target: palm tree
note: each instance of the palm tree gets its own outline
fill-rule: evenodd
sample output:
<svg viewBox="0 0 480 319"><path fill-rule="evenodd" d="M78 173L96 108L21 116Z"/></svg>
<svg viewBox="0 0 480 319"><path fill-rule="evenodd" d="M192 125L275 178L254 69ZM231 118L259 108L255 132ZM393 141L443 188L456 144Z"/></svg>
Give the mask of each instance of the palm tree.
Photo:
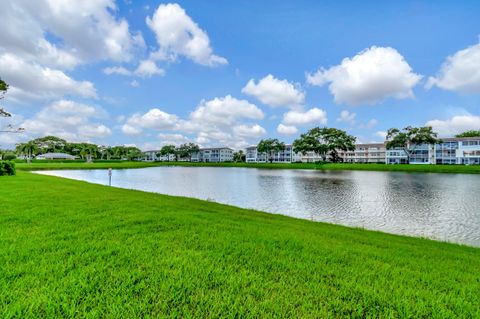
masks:
<svg viewBox="0 0 480 319"><path fill-rule="evenodd" d="M86 162L92 162L93 155L95 154L97 149L96 148L94 145L90 144L83 144L81 148L80 153L81 157L86 159Z"/></svg>
<svg viewBox="0 0 480 319"><path fill-rule="evenodd" d="M233 160L236 162L244 162L245 160L245 155L243 151L244 150L240 150L238 151L233 153Z"/></svg>
<svg viewBox="0 0 480 319"><path fill-rule="evenodd" d="M17 148L19 152L25 156L28 163L30 163L33 156L38 150L38 148L36 144L30 141L30 142L20 144Z"/></svg>
<svg viewBox="0 0 480 319"><path fill-rule="evenodd" d="M112 148L109 146L105 146L103 145L98 147L98 151L99 151L101 155L101 159L103 160L105 155L107 160L111 160L110 159L113 153Z"/></svg>

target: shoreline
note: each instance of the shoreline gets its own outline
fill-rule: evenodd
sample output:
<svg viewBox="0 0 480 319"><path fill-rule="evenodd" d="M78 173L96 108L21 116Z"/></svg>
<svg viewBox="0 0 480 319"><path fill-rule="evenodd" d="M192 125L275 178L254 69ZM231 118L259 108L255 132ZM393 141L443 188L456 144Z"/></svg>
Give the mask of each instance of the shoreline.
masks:
<svg viewBox="0 0 480 319"><path fill-rule="evenodd" d="M38 162L28 163L16 163L16 169L20 171L41 170L84 169L106 169L110 168L115 169L144 168L150 167L173 166L204 167L234 167L251 168L274 169L302 169L328 171L329 170L348 170L371 171L397 172L416 173L439 173L462 174L480 174L480 165L473 166L455 165L406 164L392 164L330 163L321 164L309 163L203 163L181 162L107 162L99 161L91 163L79 162Z"/></svg>

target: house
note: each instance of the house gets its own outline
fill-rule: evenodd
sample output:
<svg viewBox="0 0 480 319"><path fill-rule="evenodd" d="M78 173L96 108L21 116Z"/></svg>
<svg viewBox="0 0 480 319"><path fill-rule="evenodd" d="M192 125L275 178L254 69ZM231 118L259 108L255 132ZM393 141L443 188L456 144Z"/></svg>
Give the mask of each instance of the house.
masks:
<svg viewBox="0 0 480 319"><path fill-rule="evenodd" d="M36 159L39 160L74 160L77 158L74 156L69 154L63 153L44 153L46 154L41 154L36 156Z"/></svg>

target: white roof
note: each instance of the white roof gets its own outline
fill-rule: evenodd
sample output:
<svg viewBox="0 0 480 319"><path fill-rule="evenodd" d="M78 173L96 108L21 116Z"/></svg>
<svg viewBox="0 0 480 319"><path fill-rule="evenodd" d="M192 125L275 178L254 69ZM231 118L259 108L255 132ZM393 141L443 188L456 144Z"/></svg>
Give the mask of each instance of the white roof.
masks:
<svg viewBox="0 0 480 319"><path fill-rule="evenodd" d="M71 154L61 153L44 153L46 154L41 154L36 157L39 158L44 158L61 159L75 159L75 156L69 155Z"/></svg>

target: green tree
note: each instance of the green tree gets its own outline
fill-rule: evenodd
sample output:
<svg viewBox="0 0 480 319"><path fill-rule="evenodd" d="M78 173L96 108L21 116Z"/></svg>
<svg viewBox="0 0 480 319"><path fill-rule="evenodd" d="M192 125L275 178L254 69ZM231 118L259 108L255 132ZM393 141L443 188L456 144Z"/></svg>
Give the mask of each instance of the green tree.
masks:
<svg viewBox="0 0 480 319"><path fill-rule="evenodd" d="M175 155L176 157L176 147L173 145L164 145L160 150L159 154L161 155L159 156L165 156L167 157L167 161L170 161L170 155ZM177 160L177 158L174 159Z"/></svg>
<svg viewBox="0 0 480 319"><path fill-rule="evenodd" d="M418 146L426 144L428 145L441 143L441 140L437 138L437 133L432 130L432 127L428 126L424 127L413 127L409 126L401 130L396 128L392 128L388 130L386 139L387 141L386 148L389 149L398 148L404 150L407 156L408 163L410 163L411 156Z"/></svg>
<svg viewBox="0 0 480 319"><path fill-rule="evenodd" d="M67 141L61 138L54 136L44 136L46 137L37 138L31 141L32 143L36 144L40 152L45 153L54 152L52 153L58 152L65 153L69 151L66 148L68 144Z"/></svg>
<svg viewBox="0 0 480 319"><path fill-rule="evenodd" d="M92 162L93 160L93 158L95 158L98 152L98 146L94 144L86 143L82 143L80 147L80 151L79 154L81 157L81 158L86 160L86 162Z"/></svg>
<svg viewBox="0 0 480 319"><path fill-rule="evenodd" d="M355 144L356 138L348 134L345 131L334 128L322 128L316 127L301 135L293 144L293 151L299 153L305 154L308 152L313 152L320 155L324 162L330 155L330 160L334 162L344 161L339 155L337 151L351 151L355 150Z"/></svg>
<svg viewBox="0 0 480 319"><path fill-rule="evenodd" d="M274 154L279 152L285 149L285 144L277 139L263 139L265 140L261 140L257 146L257 150L259 153L263 153L267 155L270 163L273 162Z"/></svg>
<svg viewBox="0 0 480 319"><path fill-rule="evenodd" d="M112 158L119 159L125 158L123 157L126 156L126 148L123 146L116 146L112 147Z"/></svg>
<svg viewBox="0 0 480 319"><path fill-rule="evenodd" d="M466 137L480 137L480 130L470 130L465 132L464 132L460 134L455 135L455 137L459 138Z"/></svg>
<svg viewBox="0 0 480 319"><path fill-rule="evenodd" d="M113 154L113 151L111 147L110 146L102 145L100 146L98 146L98 151L100 155L100 159L102 160L107 159L105 160L110 160Z"/></svg>
<svg viewBox="0 0 480 319"><path fill-rule="evenodd" d="M126 147L126 158L131 161L132 160L137 160L143 156L143 154L140 149L139 149L136 147Z"/></svg>
<svg viewBox="0 0 480 319"><path fill-rule="evenodd" d="M38 147L34 142L30 141L26 143L17 144L16 150L19 154L23 155L28 163L30 163L33 156L37 154L38 154Z"/></svg>
<svg viewBox="0 0 480 319"><path fill-rule="evenodd" d="M188 158L190 162L192 158L192 156L193 154L199 152L200 150L199 146L197 144L191 143L185 143L176 148L176 153L178 157L183 159Z"/></svg>
<svg viewBox="0 0 480 319"><path fill-rule="evenodd" d="M233 153L233 158L234 162L245 162L246 160L246 156L243 151L244 150L240 150L238 151Z"/></svg>

